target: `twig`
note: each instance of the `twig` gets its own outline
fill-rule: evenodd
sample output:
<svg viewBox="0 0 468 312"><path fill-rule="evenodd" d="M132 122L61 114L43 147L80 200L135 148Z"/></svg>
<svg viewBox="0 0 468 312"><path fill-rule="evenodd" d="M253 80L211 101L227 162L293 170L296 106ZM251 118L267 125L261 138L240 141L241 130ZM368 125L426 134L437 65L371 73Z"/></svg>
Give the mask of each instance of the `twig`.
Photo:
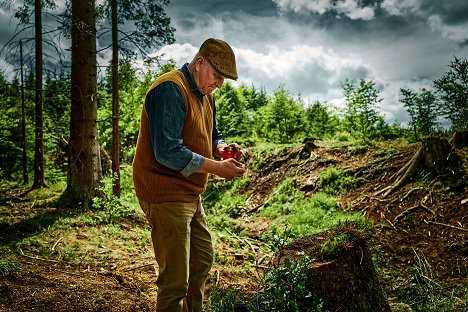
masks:
<svg viewBox="0 0 468 312"><path fill-rule="evenodd" d="M426 223L431 224L442 226L443 226L456 229L464 231L467 231L468 233L468 229L466 228L455 226L447 224L431 221L428 221L424 220Z"/></svg>
<svg viewBox="0 0 468 312"><path fill-rule="evenodd" d="M20 251L22 256L28 258L36 260L46 261L49 262L60 263L60 261L49 259L37 257L29 256L30 255L25 255L21 248L19 248Z"/></svg>
<svg viewBox="0 0 468 312"><path fill-rule="evenodd" d="M216 278L215 285L218 286L219 281L220 277L220 273L218 269L216 269L215 273L216 271Z"/></svg>
<svg viewBox="0 0 468 312"><path fill-rule="evenodd" d="M67 274L76 276L81 277L83 277L83 275L81 274L70 272L65 271L54 268L51 268L54 270L58 272Z"/></svg>
<svg viewBox="0 0 468 312"><path fill-rule="evenodd" d="M387 222L392 226L395 231L397 231L396 227L394 225L390 220L386 219Z"/></svg>
<svg viewBox="0 0 468 312"><path fill-rule="evenodd" d="M419 203L418 205L411 207L407 209L398 215L394 218L394 221L397 222L404 218L404 217L420 207Z"/></svg>
<svg viewBox="0 0 468 312"><path fill-rule="evenodd" d="M54 252L56 247L58 244L63 238L64 237L60 237L54 244L51 249L52 252Z"/></svg>
<svg viewBox="0 0 468 312"><path fill-rule="evenodd" d="M121 271L125 272L135 270L149 266L153 265L153 263L148 263L150 264L139 265L139 266L128 268Z"/></svg>
<svg viewBox="0 0 468 312"><path fill-rule="evenodd" d="M256 253L256 251L251 243L246 239L244 239L240 237L234 233L231 233L226 227L225 230L232 236L233 236L242 243L247 244L251 248L254 253Z"/></svg>
<svg viewBox="0 0 468 312"><path fill-rule="evenodd" d="M253 264L253 266L259 268L264 269L268 269L266 270L271 269L271 267L263 265Z"/></svg>
<svg viewBox="0 0 468 312"><path fill-rule="evenodd" d="M426 206L424 204L420 203L420 206L432 214L432 215L437 216L437 214L432 210Z"/></svg>

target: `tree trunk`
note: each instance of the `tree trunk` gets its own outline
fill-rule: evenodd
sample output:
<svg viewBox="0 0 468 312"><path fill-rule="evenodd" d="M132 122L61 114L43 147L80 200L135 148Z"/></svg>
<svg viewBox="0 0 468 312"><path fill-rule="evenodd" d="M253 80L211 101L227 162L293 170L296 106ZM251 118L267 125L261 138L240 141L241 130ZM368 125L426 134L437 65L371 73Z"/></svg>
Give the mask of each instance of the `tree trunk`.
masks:
<svg viewBox="0 0 468 312"><path fill-rule="evenodd" d="M20 40L20 63L21 91L22 114L22 157L23 179L23 184L26 185L29 183L28 167L27 160L27 148L26 129L25 106L24 86L23 63L23 49L22 40Z"/></svg>
<svg viewBox="0 0 468 312"><path fill-rule="evenodd" d="M450 140L450 142L454 148L458 149L462 149L463 148L468 147L468 131L464 131L460 132L455 132Z"/></svg>
<svg viewBox="0 0 468 312"><path fill-rule="evenodd" d="M34 170L34 181L31 189L41 188L46 186L44 176L44 161L43 138L43 106L42 83L42 28L42 15L41 0L35 0L35 43L36 47L35 54L36 75L35 80L35 147Z"/></svg>
<svg viewBox="0 0 468 312"><path fill-rule="evenodd" d="M100 158L100 151L98 131L97 103L96 54L96 16L94 0L72 0L72 53L71 88L71 101L70 146L69 152L67 188L61 197L60 206L71 206L85 208L89 207L96 192L96 188L102 177Z"/></svg>
<svg viewBox="0 0 468 312"><path fill-rule="evenodd" d="M311 259L308 267L306 287L313 295L322 299L323 308L329 311L358 311L363 312L390 311L390 307L380 285L365 238L360 234L360 230L356 226L345 225L343 227L299 239L295 242L282 248L281 259L288 258L292 260L307 256ZM334 250L330 251L330 246L334 246ZM338 246L336 242L342 242Z"/></svg>
<svg viewBox="0 0 468 312"><path fill-rule="evenodd" d="M118 80L118 38L117 7L117 0L112 0L112 40L112 113L112 124L113 128L112 135L112 163L113 185L113 195L120 197L120 159L119 118L119 103Z"/></svg>
<svg viewBox="0 0 468 312"><path fill-rule="evenodd" d="M460 164L459 159L453 150L451 145L446 139L439 137L427 137L422 143L422 150L423 152L425 165L424 168L426 168L430 171L438 175L442 175L448 173L454 172L458 170Z"/></svg>

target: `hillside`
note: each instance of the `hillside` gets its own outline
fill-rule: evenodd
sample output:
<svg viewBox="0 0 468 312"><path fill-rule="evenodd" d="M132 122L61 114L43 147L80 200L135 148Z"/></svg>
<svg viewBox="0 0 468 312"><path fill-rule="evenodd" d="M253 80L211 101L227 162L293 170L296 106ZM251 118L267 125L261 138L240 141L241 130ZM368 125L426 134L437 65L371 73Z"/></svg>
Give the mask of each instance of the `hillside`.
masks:
<svg viewBox="0 0 468 312"><path fill-rule="evenodd" d="M236 289L247 294L258 291L259 272L268 266L268 259L271 255L258 238L269 225L268 219L259 217L258 212L263 208L278 185L287 177L292 177L296 186L308 197L317 192L317 183L322 172L331 166L344 171L357 181L355 189L337 196L343 210L362 212L374 225L374 240L372 244L378 255L381 281L391 301L400 301L403 289L414 287L417 275L435 291L447 294L468 284L468 187L467 183L468 155L466 151L457 151L464 160L465 177L450 184L443 179L437 179L421 171L422 177L405 185L386 197L378 192L395 181L395 173L412 158L418 148L417 144L395 144L361 148L350 146L334 146L316 140L314 148L302 153L303 145L273 148L262 151L248 149L246 163L250 180L241 191L248 199L236 221L243 234L230 233L229 237L221 235L216 237L217 260L208 282L207 292L215 287ZM153 263L149 241L141 239L141 230L146 224L141 212L120 221L119 236L132 241L142 240L137 253L121 251L118 257L108 256L104 262L102 256L119 252L116 246L99 245L98 249L90 249L82 256L76 255L75 261L66 261L65 246L70 240L69 234L54 234L54 222L65 216L55 208L38 204L35 195L2 183L0 210L2 225L0 239L3 245L11 249L2 248L2 259L16 259L22 268L15 273L0 275L0 311L79 311L150 311L155 293ZM93 240L93 232L84 221L75 221L70 225L73 229L72 239L78 246ZM23 239L48 236L48 243L23 243ZM251 259L246 255L255 253L255 263L245 268ZM230 245L227 240L237 241L237 249ZM418 275L413 272L419 268L425 269ZM467 303L463 301L459 306L466 307Z"/></svg>

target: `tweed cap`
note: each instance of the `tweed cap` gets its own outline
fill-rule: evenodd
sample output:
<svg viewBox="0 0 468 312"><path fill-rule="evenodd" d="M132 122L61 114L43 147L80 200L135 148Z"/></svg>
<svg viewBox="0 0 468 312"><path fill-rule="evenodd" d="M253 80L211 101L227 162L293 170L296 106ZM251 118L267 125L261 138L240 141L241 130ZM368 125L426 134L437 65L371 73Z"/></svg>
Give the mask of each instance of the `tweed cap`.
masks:
<svg viewBox="0 0 468 312"><path fill-rule="evenodd" d="M225 77L230 79L237 80L238 76L236 66L236 62L234 53L232 49L229 44L224 41L219 39L209 38L201 45L199 52L203 57L209 61L211 65Z"/></svg>

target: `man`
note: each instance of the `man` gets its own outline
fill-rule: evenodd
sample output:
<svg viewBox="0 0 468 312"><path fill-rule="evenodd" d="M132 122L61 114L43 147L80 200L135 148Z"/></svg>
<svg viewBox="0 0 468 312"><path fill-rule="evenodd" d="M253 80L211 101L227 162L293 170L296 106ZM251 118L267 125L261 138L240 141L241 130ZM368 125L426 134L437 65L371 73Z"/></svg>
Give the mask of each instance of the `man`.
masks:
<svg viewBox="0 0 468 312"><path fill-rule="evenodd" d="M151 234L155 255L159 268L159 275L157 281L158 292L156 306L156 311L202 311L204 286L213 261L213 248L210 234L207 229L206 218L199 196L204 192L209 173L228 179L243 176L245 169L240 161L242 152L239 146L234 143L228 145L235 147L236 151L234 158L218 161L213 159L213 155L221 158L224 148L228 146L216 126L215 115L215 107L212 91L222 86L225 78L237 80L237 74L235 56L231 48L225 41L211 38L204 42L190 64L186 64L180 69L161 75L148 90L141 116L140 128L133 165L133 176L136 195L151 227Z"/></svg>

